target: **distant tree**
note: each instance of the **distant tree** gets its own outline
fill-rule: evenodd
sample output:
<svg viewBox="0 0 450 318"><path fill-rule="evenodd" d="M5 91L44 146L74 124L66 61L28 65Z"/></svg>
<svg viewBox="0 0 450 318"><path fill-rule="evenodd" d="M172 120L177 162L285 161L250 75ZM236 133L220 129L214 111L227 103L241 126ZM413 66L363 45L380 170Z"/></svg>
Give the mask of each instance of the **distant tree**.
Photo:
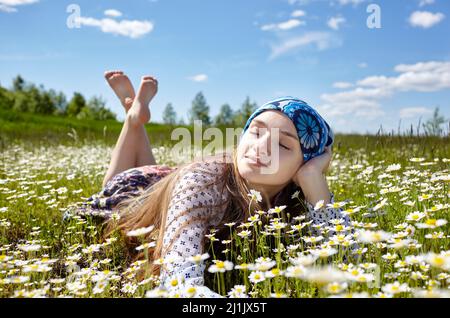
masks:
<svg viewBox="0 0 450 318"><path fill-rule="evenodd" d="M97 112L96 119L99 120L117 120L117 115L113 112L110 110L106 108L102 108Z"/></svg>
<svg viewBox="0 0 450 318"><path fill-rule="evenodd" d="M13 95L13 105L12 109L15 111L20 112L27 112L29 111L29 107L32 102L30 99L29 95L22 91L15 91Z"/></svg>
<svg viewBox="0 0 450 318"><path fill-rule="evenodd" d="M251 115L257 107L257 104L251 102L249 97L247 95L247 97L241 106L241 108L236 112L234 117L233 120L235 125L238 126L244 126L246 121Z"/></svg>
<svg viewBox="0 0 450 318"><path fill-rule="evenodd" d="M106 101L102 98L100 97L94 96L89 100L88 105L88 107L90 107L94 113L94 118L92 119L99 120L116 120L116 114L107 108L106 107Z"/></svg>
<svg viewBox="0 0 450 318"><path fill-rule="evenodd" d="M168 103L165 108L163 112L163 122L166 124L175 125L176 123L176 119L177 115L171 103Z"/></svg>
<svg viewBox="0 0 450 318"><path fill-rule="evenodd" d="M28 101L29 103L27 108L29 112L40 114L52 114L56 108L52 99L49 93L45 89L42 85L39 88L32 84L27 87L25 92L28 96Z"/></svg>
<svg viewBox="0 0 450 318"><path fill-rule="evenodd" d="M35 108L35 102L33 99L33 94L36 95L35 89L37 89L32 85L28 86L25 80L18 74L13 80L12 85L12 92L13 104L12 109L19 112L29 112L30 110Z"/></svg>
<svg viewBox="0 0 450 318"><path fill-rule="evenodd" d="M11 92L4 88L0 86L0 108L5 109L10 109L13 107L14 101L12 92Z"/></svg>
<svg viewBox="0 0 450 318"><path fill-rule="evenodd" d="M13 80L12 86L12 90L9 95L10 95L11 107L14 110L21 112L28 112L42 114L50 114L54 112L56 107L54 102L51 97L50 93L41 85L38 87L32 83L28 83L18 74Z"/></svg>
<svg viewBox="0 0 450 318"><path fill-rule="evenodd" d="M9 109L20 112L28 112L49 115L56 115L74 117L85 119L104 120L116 120L116 114L104 106L107 104L101 97L94 96L87 102L81 93L75 92L69 103L67 103L67 99L63 92L57 92L52 89L48 90L42 85L37 86L32 83L28 83L18 74L13 80L12 89L8 90L0 86L0 108Z"/></svg>
<svg viewBox="0 0 450 318"><path fill-rule="evenodd" d="M17 75L13 80L13 90L14 92L23 91L25 87L26 83L24 79L19 75Z"/></svg>
<svg viewBox="0 0 450 318"><path fill-rule="evenodd" d="M38 112L40 104L41 104L41 97L40 92L37 87L33 84L29 84L24 91L22 91L26 96L27 105L25 107L27 112L36 113Z"/></svg>
<svg viewBox="0 0 450 318"><path fill-rule="evenodd" d="M89 120L93 120L95 116L94 112L93 112L92 108L91 108L87 106L83 106L82 108L75 117L78 119L83 120L87 119Z"/></svg>
<svg viewBox="0 0 450 318"><path fill-rule="evenodd" d="M89 101L80 111L76 116L76 118L80 119L103 120L109 120L111 119L116 120L116 114L115 114L105 107L106 101L100 97L93 96Z"/></svg>
<svg viewBox="0 0 450 318"><path fill-rule="evenodd" d="M194 120L201 120L203 125L205 125L210 126L211 122L209 115L209 106L208 106L205 98L202 92L199 92L195 97L193 101L192 100L192 105L190 110L189 113L189 121L191 125L194 124Z"/></svg>
<svg viewBox="0 0 450 318"><path fill-rule="evenodd" d="M45 114L47 115L52 114L55 112L56 108L54 101L48 91L41 91L41 97L37 108L37 112L41 114Z"/></svg>
<svg viewBox="0 0 450 318"><path fill-rule="evenodd" d="M72 117L76 117L86 105L86 101L82 94L75 92L67 107L66 114L67 116Z"/></svg>
<svg viewBox="0 0 450 318"><path fill-rule="evenodd" d="M67 100L65 94L62 92L57 93L55 90L51 89L48 92L55 106L54 114L59 116L64 115L65 112L67 107Z"/></svg>
<svg viewBox="0 0 450 318"><path fill-rule="evenodd" d="M182 118L180 118L179 122L178 120L178 125L186 125L184 119Z"/></svg>
<svg viewBox="0 0 450 318"><path fill-rule="evenodd" d="M216 116L214 121L215 125L220 125L229 126L233 125L233 118L234 114L229 104L225 104L221 106L221 107L218 115Z"/></svg>
<svg viewBox="0 0 450 318"><path fill-rule="evenodd" d="M446 121L444 117L439 114L439 107L438 107L434 109L433 117L429 119L426 123L423 124L424 131L429 135L441 136L443 130L440 126Z"/></svg>

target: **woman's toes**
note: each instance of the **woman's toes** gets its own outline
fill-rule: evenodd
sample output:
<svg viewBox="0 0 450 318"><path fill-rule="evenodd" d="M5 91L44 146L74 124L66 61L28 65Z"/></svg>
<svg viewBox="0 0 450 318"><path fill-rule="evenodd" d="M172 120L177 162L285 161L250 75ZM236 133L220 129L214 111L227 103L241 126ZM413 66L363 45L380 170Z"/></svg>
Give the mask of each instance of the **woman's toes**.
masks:
<svg viewBox="0 0 450 318"><path fill-rule="evenodd" d="M117 75L123 75L123 71L119 71L115 70L113 71L106 71L104 74L105 78L108 79L109 79L116 76Z"/></svg>
<svg viewBox="0 0 450 318"><path fill-rule="evenodd" d="M104 73L104 77L107 79L108 79L115 73L112 71L107 71Z"/></svg>

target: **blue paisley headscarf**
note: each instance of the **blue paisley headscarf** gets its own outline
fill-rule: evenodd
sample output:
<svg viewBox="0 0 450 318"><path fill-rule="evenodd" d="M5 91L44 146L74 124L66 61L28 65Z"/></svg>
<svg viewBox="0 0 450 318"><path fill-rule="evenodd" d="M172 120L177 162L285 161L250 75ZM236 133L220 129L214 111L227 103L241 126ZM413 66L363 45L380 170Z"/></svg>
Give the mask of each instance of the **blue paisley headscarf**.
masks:
<svg viewBox="0 0 450 318"><path fill-rule="evenodd" d="M269 110L277 110L281 111L291 119L297 131L300 142L301 149L303 153L303 158L305 162L323 153L325 148L326 147L332 145L334 140L334 133L326 121L310 106L305 102L297 98L286 96L266 103L256 109L248 119L241 134L242 137L253 119L264 111Z"/></svg>

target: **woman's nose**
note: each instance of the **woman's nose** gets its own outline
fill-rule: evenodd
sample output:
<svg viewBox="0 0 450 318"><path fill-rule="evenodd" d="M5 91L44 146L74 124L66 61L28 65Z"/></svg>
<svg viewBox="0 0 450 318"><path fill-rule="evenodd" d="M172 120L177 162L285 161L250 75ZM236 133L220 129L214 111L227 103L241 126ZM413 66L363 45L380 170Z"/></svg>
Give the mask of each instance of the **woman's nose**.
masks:
<svg viewBox="0 0 450 318"><path fill-rule="evenodd" d="M270 130L264 129L266 130L261 130L262 133L256 142L256 146L257 152L259 156L270 156L271 150L271 135L269 131Z"/></svg>

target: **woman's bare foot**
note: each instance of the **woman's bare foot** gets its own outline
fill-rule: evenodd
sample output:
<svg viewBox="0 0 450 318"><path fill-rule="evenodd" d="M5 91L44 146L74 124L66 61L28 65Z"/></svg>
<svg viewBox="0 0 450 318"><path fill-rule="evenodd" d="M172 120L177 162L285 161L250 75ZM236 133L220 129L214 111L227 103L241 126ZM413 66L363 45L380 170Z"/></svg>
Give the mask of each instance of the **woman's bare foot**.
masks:
<svg viewBox="0 0 450 318"><path fill-rule="evenodd" d="M145 124L151 119L151 114L149 108L149 104L152 99L156 94L158 89L158 82L154 77L150 76L144 76L142 78L140 86L137 94L132 103L132 105L128 112L128 116L133 124Z"/></svg>
<svg viewBox="0 0 450 318"><path fill-rule="evenodd" d="M104 75L106 80L120 100L126 112L131 108L132 101L135 97L135 92L131 82L127 76L121 71L107 71Z"/></svg>

